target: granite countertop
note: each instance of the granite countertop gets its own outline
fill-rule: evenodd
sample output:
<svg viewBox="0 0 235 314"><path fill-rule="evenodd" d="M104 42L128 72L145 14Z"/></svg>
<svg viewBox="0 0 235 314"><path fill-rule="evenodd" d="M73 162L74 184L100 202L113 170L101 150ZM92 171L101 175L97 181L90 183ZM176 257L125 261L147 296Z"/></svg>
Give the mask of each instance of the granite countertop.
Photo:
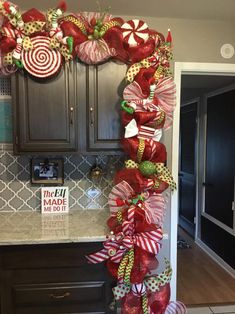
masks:
<svg viewBox="0 0 235 314"><path fill-rule="evenodd" d="M71 211L67 214L50 215L46 214L43 215L39 212L14 212L16 213L8 212L0 212L0 245L11 245L34 244L66 243L81 242L95 242L104 241L108 230L106 222L110 214L109 210L100 209L98 210L92 210L75 210Z"/></svg>

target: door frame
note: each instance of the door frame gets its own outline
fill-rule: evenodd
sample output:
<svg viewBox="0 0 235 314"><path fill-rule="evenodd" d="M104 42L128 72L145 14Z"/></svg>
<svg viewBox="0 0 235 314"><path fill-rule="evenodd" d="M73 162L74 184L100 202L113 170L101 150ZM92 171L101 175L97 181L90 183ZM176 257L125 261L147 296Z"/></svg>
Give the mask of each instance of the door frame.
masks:
<svg viewBox="0 0 235 314"><path fill-rule="evenodd" d="M179 116L181 113L181 108L185 107L191 104L196 103L196 115L195 142L195 156L194 154L195 159L194 163L195 181L195 215L194 217L195 229L193 237L196 240L199 231L198 228L198 223L196 223L198 220L198 192L198 172L199 168L198 161L199 147L198 143L199 137L199 107L200 97L195 97L191 99L181 103L180 105L180 109ZM178 165L179 167L178 174L179 174L181 167L181 162L180 141L180 129L179 131L179 161ZM178 194L179 192L179 178L178 180ZM179 203L179 196L177 199ZM178 205L178 211L179 209L179 204ZM178 214L178 218L179 220L179 216Z"/></svg>
<svg viewBox="0 0 235 314"><path fill-rule="evenodd" d="M178 182L179 154L179 133L180 111L181 82L181 74L196 75L208 75L235 76L235 64L222 63L218 63L180 62L175 62L174 67L174 78L176 86L176 107L174 112L174 116L172 128L172 144L171 148L172 154L171 165L172 175L176 182ZM177 236L178 214L178 193L174 192L171 196L171 208L170 219L171 223L170 232L170 259L173 272L171 283L171 299L176 301L177 275Z"/></svg>

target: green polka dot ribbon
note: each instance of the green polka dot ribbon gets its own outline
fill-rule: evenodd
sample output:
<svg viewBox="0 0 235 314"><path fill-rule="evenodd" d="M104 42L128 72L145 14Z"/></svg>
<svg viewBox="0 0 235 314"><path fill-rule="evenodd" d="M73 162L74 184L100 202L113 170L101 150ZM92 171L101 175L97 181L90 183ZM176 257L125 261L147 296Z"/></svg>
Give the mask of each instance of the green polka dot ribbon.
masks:
<svg viewBox="0 0 235 314"><path fill-rule="evenodd" d="M177 187L175 182L171 174L170 170L166 167L165 167L163 163L156 163L156 168L158 179L159 179L167 183L170 187L172 191L176 189Z"/></svg>
<svg viewBox="0 0 235 314"><path fill-rule="evenodd" d="M166 268L165 269L163 272L155 276L146 277L146 278L144 281L146 288L152 292L154 292L158 291L160 287L165 285L170 282L172 274L172 270L170 266L170 262L169 261L165 259Z"/></svg>
<svg viewBox="0 0 235 314"><path fill-rule="evenodd" d="M169 169L163 164L165 163L154 163L150 161L145 161L138 163L130 159L126 161L125 162L125 167L128 169L135 169L139 168L141 172L144 176L148 177L155 174L157 175L157 179L155 181L155 186L153 187L159 187L160 183L157 181L160 180L166 182L170 187L172 191L176 189L177 187Z"/></svg>
<svg viewBox="0 0 235 314"><path fill-rule="evenodd" d="M161 273L153 276L146 277L143 283L145 284L147 290L151 292L155 292L159 291L160 288L170 282L172 274L172 270L170 264L170 263L166 258L165 261L166 266L165 270ZM115 287L113 289L113 293L116 300L120 300L122 298L128 293L131 291L131 283L124 280L124 282L120 283ZM146 302L145 298L142 298L142 307L144 306L145 307ZM129 258L128 254L127 254L123 257L126 259L124 264L126 264L126 262ZM125 267L122 272L122 276L124 277ZM123 263L121 262L120 266Z"/></svg>

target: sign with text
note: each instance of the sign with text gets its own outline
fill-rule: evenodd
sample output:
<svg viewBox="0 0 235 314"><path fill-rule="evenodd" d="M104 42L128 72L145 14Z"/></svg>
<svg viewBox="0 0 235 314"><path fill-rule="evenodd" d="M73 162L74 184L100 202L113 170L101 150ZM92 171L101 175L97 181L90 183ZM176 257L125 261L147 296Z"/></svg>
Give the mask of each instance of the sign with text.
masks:
<svg viewBox="0 0 235 314"><path fill-rule="evenodd" d="M69 211L69 192L68 187L42 187L41 190L41 212L44 214L55 214L68 213Z"/></svg>

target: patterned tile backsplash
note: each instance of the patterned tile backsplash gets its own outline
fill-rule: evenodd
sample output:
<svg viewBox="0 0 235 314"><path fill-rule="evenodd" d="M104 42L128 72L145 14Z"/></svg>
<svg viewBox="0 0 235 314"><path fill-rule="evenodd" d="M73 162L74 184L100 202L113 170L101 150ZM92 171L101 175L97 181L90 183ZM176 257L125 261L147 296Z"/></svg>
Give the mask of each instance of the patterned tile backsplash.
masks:
<svg viewBox="0 0 235 314"><path fill-rule="evenodd" d="M70 209L95 209L108 207L108 196L113 184L112 180L115 170L121 167L122 162L120 157L101 156L86 156L73 154L73 155L64 156L64 186L68 186L70 195L69 200ZM30 162L31 156L14 156L12 152L3 148L0 152L0 211L33 211L40 210L40 185L33 186L30 181ZM104 174L98 182L91 181L90 170L97 163L102 169Z"/></svg>

